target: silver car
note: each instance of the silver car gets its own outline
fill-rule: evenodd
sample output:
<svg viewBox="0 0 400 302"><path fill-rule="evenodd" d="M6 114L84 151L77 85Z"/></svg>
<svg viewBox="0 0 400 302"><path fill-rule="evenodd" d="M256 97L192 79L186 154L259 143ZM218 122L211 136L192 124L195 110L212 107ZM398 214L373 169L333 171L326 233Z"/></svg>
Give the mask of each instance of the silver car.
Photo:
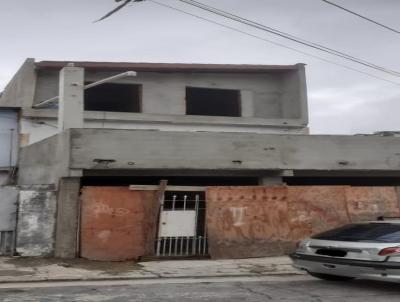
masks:
<svg viewBox="0 0 400 302"><path fill-rule="evenodd" d="M290 255L294 266L309 273L310 275L321 279L337 281L342 280L350 280L355 278L400 282L400 219L387 218L380 218L380 220L362 223L356 223L343 226L314 236L299 243L296 252Z"/></svg>

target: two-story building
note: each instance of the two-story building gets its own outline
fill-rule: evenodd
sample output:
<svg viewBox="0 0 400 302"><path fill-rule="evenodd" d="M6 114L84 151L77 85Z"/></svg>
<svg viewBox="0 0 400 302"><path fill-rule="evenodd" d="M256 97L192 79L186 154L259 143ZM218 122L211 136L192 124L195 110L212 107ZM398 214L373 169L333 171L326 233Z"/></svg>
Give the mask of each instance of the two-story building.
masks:
<svg viewBox="0 0 400 302"><path fill-rule="evenodd" d="M305 67L301 64L287 66L245 65L181 64L35 61L28 59L7 86L0 99L0 106L18 108L19 157L16 179L19 190L16 238L16 253L22 255L55 255L59 257L82 257L98 260L122 260L148 256L180 256L245 257L281 254L291 249L295 241L302 237L341 223L382 215L400 215L397 187L400 173L400 139L393 136L337 136L309 135Z"/></svg>

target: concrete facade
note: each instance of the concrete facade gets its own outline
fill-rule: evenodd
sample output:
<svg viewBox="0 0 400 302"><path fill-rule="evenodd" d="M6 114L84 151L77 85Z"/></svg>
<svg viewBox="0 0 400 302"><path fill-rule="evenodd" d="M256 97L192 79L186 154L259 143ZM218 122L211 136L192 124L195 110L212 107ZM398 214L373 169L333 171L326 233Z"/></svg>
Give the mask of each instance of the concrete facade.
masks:
<svg viewBox="0 0 400 302"><path fill-rule="evenodd" d="M117 84L141 85L141 113L94 111L85 111L83 128L145 129L150 130L183 131L198 131L307 134L308 130L307 96L304 65L281 66L223 65L192 65L196 67L187 68L181 64L149 64L146 68L139 64L126 64L122 67L117 63L98 63L96 67L84 62L79 62L74 65L84 68L85 76L81 75L79 79L70 79L71 83L80 84L74 88L82 87L83 83L94 82L138 67L138 75L133 78L123 78L113 81ZM40 141L57 133L58 114L54 104L39 110L31 107L43 101L57 96L63 92L59 83L63 78L60 74L60 69L68 64L61 62L46 63L42 61L38 63L29 58L7 86L0 100L0 106L11 106L21 108L20 124L22 137L21 144L25 146ZM186 87L238 90L240 93L241 117L205 116L186 115ZM74 116L79 117L75 114L68 114L70 119ZM79 94L73 92L70 96Z"/></svg>
<svg viewBox="0 0 400 302"><path fill-rule="evenodd" d="M301 135L283 135L224 133L189 133L124 130L74 129L71 132L71 161L70 168L77 169L95 169L99 168L112 169L175 169L200 170L204 169L251 170L367 170L400 171L400 157L398 153L400 142L400 138L384 137L369 137ZM99 166L97 160L112 160L106 167ZM113 146L119 146L118 150Z"/></svg>

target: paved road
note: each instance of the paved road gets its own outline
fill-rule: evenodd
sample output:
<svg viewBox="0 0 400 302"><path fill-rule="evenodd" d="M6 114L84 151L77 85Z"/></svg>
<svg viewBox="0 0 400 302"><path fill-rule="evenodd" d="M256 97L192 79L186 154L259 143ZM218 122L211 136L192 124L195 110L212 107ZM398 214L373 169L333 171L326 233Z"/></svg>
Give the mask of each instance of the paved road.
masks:
<svg viewBox="0 0 400 302"><path fill-rule="evenodd" d="M162 302L173 301L208 301L216 302L220 301L233 302L238 301L242 302L246 301L261 302L269 301L302 302L376 302L380 301L395 302L400 301L400 285L396 284L362 281L357 281L342 283L335 283L317 280L304 276L280 277L227 278L209 279L185 279L161 281L160 280L96 282L55 283L41 283L26 285L0 285L0 302L21 302L26 301L45 302L66 301L71 302L75 301L96 302L158 301Z"/></svg>

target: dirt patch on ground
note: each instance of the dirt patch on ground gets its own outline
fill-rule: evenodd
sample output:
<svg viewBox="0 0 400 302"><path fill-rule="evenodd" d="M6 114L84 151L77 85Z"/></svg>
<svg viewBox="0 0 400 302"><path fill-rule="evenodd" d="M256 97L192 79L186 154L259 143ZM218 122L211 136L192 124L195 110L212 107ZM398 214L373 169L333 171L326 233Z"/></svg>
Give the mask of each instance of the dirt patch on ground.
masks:
<svg viewBox="0 0 400 302"><path fill-rule="evenodd" d="M20 267L29 267L34 269L38 267L53 265L58 265L62 267L69 268L75 268L80 269L102 271L109 274L118 274L132 271L141 269L143 267L141 265L133 261L117 262L110 262L90 261L82 258L72 259L43 258L35 258L17 257L6 259L5 263L11 264Z"/></svg>

